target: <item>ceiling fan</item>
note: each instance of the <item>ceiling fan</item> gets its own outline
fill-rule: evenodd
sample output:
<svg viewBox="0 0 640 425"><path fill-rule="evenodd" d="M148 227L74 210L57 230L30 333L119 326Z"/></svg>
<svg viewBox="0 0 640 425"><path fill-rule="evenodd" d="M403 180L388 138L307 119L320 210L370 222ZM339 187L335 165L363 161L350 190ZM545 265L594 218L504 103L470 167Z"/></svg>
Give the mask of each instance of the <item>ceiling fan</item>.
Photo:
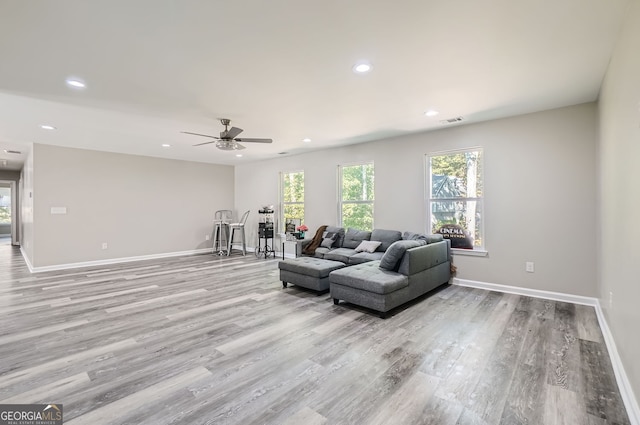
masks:
<svg viewBox="0 0 640 425"><path fill-rule="evenodd" d="M220 132L220 137L190 132L182 132L183 134L187 134L211 138L215 140L193 145L198 146L208 144L215 143L217 148L228 151L245 149L245 147L238 142L265 143L272 143L272 139L252 138L236 138L243 130L236 127L227 128L231 121L228 119L220 119L221 122L225 127L224 131Z"/></svg>

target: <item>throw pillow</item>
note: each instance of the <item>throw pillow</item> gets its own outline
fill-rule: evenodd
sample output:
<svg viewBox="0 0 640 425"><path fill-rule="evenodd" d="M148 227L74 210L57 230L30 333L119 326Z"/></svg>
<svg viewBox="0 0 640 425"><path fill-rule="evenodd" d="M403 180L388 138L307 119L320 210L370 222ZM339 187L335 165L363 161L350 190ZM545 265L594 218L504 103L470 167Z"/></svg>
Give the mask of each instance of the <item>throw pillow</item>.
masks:
<svg viewBox="0 0 640 425"><path fill-rule="evenodd" d="M332 247L335 241L336 237L335 233L333 237L325 237L321 243L321 247L330 248Z"/></svg>
<svg viewBox="0 0 640 425"><path fill-rule="evenodd" d="M404 240L427 240L427 235L411 232L405 231L402 238Z"/></svg>
<svg viewBox="0 0 640 425"><path fill-rule="evenodd" d="M355 249L356 252L365 252L372 253L380 246L382 242L378 241L362 241Z"/></svg>
<svg viewBox="0 0 640 425"><path fill-rule="evenodd" d="M393 271L397 271L401 261L407 249L416 247L427 244L424 240L401 240L393 243L387 250L381 259L379 267L386 270Z"/></svg>

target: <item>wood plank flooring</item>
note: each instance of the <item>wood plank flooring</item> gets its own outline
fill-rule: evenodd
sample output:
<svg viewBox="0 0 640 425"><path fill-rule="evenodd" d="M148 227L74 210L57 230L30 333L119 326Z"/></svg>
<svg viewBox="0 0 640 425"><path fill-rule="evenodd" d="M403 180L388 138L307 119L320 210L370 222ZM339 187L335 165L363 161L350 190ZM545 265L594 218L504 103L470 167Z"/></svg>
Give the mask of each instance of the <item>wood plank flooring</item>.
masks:
<svg viewBox="0 0 640 425"><path fill-rule="evenodd" d="M225 257L202 255L29 275L17 248L0 246L0 403L63 403L66 424L284 424L288 425L353 424L453 424L588 424L629 424L593 308L584 306L448 285L381 320L369 311L345 304L334 305L327 294L320 295L292 286L284 290L278 278L277 260L256 259L253 255Z"/></svg>

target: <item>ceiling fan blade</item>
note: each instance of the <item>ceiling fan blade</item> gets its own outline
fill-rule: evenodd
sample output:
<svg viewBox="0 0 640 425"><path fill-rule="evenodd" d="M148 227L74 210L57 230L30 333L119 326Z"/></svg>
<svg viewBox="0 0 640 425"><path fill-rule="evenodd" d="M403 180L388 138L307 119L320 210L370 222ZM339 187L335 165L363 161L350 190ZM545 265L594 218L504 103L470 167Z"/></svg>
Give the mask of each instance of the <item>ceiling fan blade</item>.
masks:
<svg viewBox="0 0 640 425"><path fill-rule="evenodd" d="M262 143L272 143L273 141L272 139L254 138L246 138L240 139L242 138L236 138L238 139L234 139L238 142L243 142Z"/></svg>
<svg viewBox="0 0 640 425"><path fill-rule="evenodd" d="M241 129L236 127L232 127L232 128L228 130L224 136L224 138L227 138L232 139L244 131Z"/></svg>
<svg viewBox="0 0 640 425"><path fill-rule="evenodd" d="M213 140L211 141L205 142L193 145L191 146L199 146L209 144L218 142L216 141L218 140Z"/></svg>
<svg viewBox="0 0 640 425"><path fill-rule="evenodd" d="M186 132L184 131L180 133L186 134L199 136L211 138L216 139L220 139L216 136L214 136L197 133L190 132Z"/></svg>

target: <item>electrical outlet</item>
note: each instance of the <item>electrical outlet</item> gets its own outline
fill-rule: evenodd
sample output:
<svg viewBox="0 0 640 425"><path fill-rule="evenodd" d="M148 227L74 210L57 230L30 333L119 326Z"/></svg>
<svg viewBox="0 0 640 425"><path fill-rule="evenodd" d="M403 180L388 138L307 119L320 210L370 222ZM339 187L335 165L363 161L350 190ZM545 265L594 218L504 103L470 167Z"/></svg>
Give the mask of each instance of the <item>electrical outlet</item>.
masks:
<svg viewBox="0 0 640 425"><path fill-rule="evenodd" d="M613 292L610 291L609 294L609 309L612 309L613 303Z"/></svg>
<svg viewBox="0 0 640 425"><path fill-rule="evenodd" d="M210 240L210 235L208 234L205 235L205 239L206 241Z"/></svg>
<svg viewBox="0 0 640 425"><path fill-rule="evenodd" d="M534 262L526 262L525 267L526 272L533 273L534 271Z"/></svg>
<svg viewBox="0 0 640 425"><path fill-rule="evenodd" d="M102 245L102 250L104 250L108 249L108 245L107 242L103 242Z"/></svg>

